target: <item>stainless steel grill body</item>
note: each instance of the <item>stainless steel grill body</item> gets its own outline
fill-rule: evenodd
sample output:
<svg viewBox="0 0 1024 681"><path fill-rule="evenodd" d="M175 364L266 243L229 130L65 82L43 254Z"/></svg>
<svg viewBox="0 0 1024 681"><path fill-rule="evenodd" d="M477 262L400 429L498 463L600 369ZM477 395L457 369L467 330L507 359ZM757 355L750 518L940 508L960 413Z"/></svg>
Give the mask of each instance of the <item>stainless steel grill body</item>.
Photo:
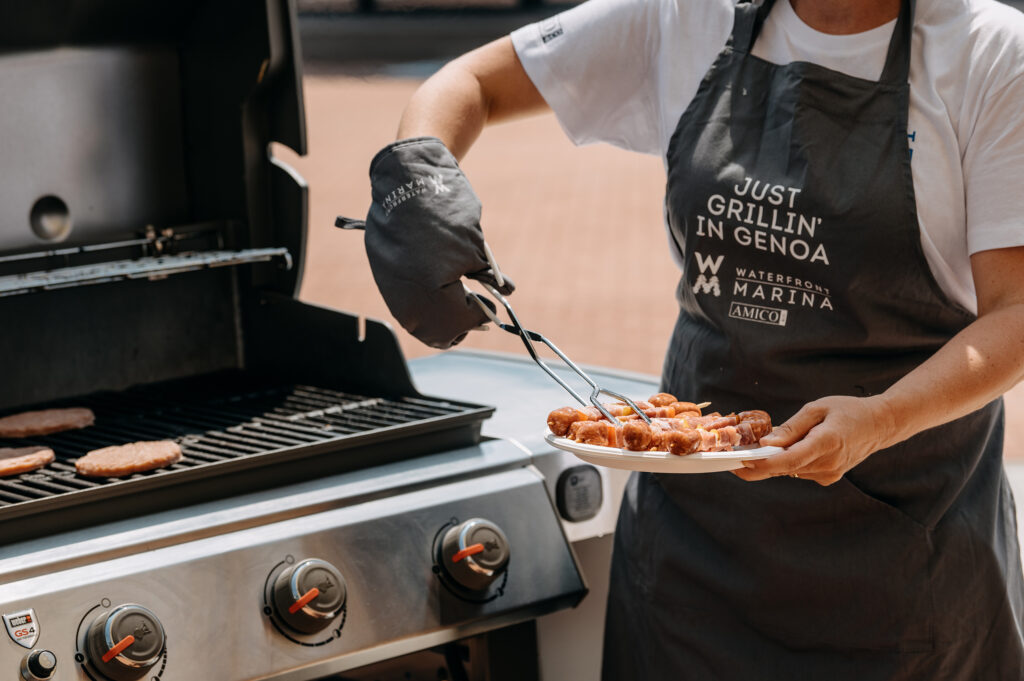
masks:
<svg viewBox="0 0 1024 681"><path fill-rule="evenodd" d="M36 646L54 651L61 663L59 678L98 678L89 662L74 662L84 652L83 629L101 608L139 602L160 618L167 636L166 662L152 674L168 681L216 678L228 681L259 678L313 679L464 637L575 604L585 591L540 475L529 463L529 454L508 442L493 442L357 472L139 519L131 517L131 500L124 501L125 519L120 523L9 546L0 553L0 608L5 613L33 609L40 633ZM506 579L486 594L468 599L447 589L436 573L433 548L438 534L454 521L478 516L497 522L508 537L512 553ZM321 634L305 635L288 629L269 611L268 579L285 564L313 556L335 564L348 583L348 600L344 614ZM14 669L26 651L8 641L0 646L0 668Z"/></svg>

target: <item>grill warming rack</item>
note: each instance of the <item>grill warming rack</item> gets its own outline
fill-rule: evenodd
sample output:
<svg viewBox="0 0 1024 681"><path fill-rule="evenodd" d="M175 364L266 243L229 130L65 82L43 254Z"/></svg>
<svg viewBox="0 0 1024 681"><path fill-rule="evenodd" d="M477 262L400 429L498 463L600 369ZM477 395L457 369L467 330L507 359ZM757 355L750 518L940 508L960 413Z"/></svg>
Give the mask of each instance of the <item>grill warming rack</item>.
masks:
<svg viewBox="0 0 1024 681"><path fill-rule="evenodd" d="M105 283L129 279L162 279L172 275L204 269L279 260L283 269L292 270L293 258L286 247L235 249L224 249L224 231L232 228L232 224L215 222L160 229L148 226L141 238L0 256L0 297L85 285ZM22 269L42 263L60 262L62 266L35 271L7 273L3 269L16 266ZM132 257L110 259L112 255L132 253Z"/></svg>

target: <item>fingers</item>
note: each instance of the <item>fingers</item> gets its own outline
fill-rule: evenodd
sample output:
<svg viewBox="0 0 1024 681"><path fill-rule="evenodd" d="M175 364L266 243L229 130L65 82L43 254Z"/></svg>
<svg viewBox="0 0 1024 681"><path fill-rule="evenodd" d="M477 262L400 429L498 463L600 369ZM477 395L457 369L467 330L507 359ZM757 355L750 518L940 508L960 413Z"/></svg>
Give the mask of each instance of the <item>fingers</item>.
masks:
<svg viewBox="0 0 1024 681"><path fill-rule="evenodd" d="M813 403L805 406L786 422L777 427L770 433L761 438L760 443L764 446L774 446L787 447L801 440L810 430L824 419L826 411L818 408Z"/></svg>
<svg viewBox="0 0 1024 681"><path fill-rule="evenodd" d="M831 471L818 460L833 448L830 436L826 429L816 429L825 419L828 410L811 403L805 406L796 414L760 440L760 445L785 447L783 452L766 459L743 461L744 469L733 472L740 478L752 482L783 476L797 476L825 484L830 484Z"/></svg>
<svg viewBox="0 0 1024 681"><path fill-rule="evenodd" d="M808 404L773 432L760 440L761 445L783 446L784 452L765 459L743 462L745 468L734 472L739 478L750 481L764 480L773 477L795 475L822 485L830 485L841 479L843 475L881 447L877 432L879 417L871 398L859 398L848 396L830 396Z"/></svg>
<svg viewBox="0 0 1024 681"><path fill-rule="evenodd" d="M407 331L422 342L434 348L447 349L463 340L469 331L491 321L477 302L479 299L493 308L493 304L485 298L467 292L459 281L433 292L423 292L415 301L418 305L405 307L393 313Z"/></svg>
<svg viewBox="0 0 1024 681"><path fill-rule="evenodd" d="M733 471L736 476L748 482L755 482L767 480L772 478L787 477L797 478L812 481L825 486L830 485L838 481L843 475L834 468L816 459L806 462L789 463L770 468L761 465L747 466L748 463L764 464L764 459L756 462L745 462L744 468Z"/></svg>
<svg viewBox="0 0 1024 681"><path fill-rule="evenodd" d="M820 455L820 448L816 438L812 435L780 453L768 458L743 462L745 468L734 471L737 476L749 482L764 480L774 477L786 476L796 474L809 479L817 474L816 462Z"/></svg>
<svg viewBox="0 0 1024 681"><path fill-rule="evenodd" d="M828 407L813 403L806 406L776 431L778 435L770 440L767 435L760 443L786 447L783 452L765 459L744 462L744 469L735 472L738 477L747 481L765 480L773 477L792 476L813 481L822 485L830 485L838 481L852 464L849 450L850 444L844 436L843 423L830 417Z"/></svg>

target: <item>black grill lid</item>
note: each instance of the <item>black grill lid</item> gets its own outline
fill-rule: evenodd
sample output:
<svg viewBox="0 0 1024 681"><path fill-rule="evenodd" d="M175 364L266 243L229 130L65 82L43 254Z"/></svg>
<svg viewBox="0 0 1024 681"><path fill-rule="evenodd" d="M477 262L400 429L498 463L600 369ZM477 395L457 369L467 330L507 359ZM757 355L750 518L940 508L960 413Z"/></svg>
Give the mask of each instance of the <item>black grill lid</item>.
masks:
<svg viewBox="0 0 1024 681"><path fill-rule="evenodd" d="M124 2L120 0L36 0L31 3L3 3L0 8L0 87L6 96L0 126L5 152L0 162L6 178L0 190L0 254L113 243L139 238L150 224L158 230L195 223L232 221L245 227L234 234L225 226L224 247L287 246L282 230L305 230L305 223L273 223L274 204L289 198L275 193L275 167L267 153L271 141L283 144L303 155L307 151L294 9L287 0L254 3L240 0Z"/></svg>
<svg viewBox="0 0 1024 681"><path fill-rule="evenodd" d="M305 154L306 144L296 19L291 0L151 0L35 0L29 3L0 3L0 86L5 102L0 129L5 148L0 163L5 179L0 191L0 373L5 379L0 408L241 367L247 351L241 308L250 297L270 291L294 297L302 277L308 194L303 179L269 154L272 142Z"/></svg>

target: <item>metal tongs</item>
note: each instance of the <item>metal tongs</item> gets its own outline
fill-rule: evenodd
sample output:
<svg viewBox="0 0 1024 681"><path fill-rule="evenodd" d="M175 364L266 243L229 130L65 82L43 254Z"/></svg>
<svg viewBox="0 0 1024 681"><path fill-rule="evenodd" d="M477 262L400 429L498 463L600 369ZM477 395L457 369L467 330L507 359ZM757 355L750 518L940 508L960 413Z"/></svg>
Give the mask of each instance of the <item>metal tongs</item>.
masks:
<svg viewBox="0 0 1024 681"><path fill-rule="evenodd" d="M480 283L494 299L504 307L512 323L506 323L501 320L493 309L484 302L483 296L462 283L467 293L471 295L489 319L499 328L520 337L531 357L545 372L583 406L594 405L612 424L621 425L620 421L609 412L599 399L602 394L615 398L626 404L635 413L649 425L652 421L630 398L613 391L601 387L550 341L539 333L524 329L509 302L500 292L486 282ZM539 355L534 346L535 342L543 343L550 349L570 368L592 388L589 400L585 399L552 370ZM486 240L483 244L484 253L498 287L504 287L505 279ZM341 229L365 229L365 222L339 216L334 224Z"/></svg>
<svg viewBox="0 0 1024 681"><path fill-rule="evenodd" d="M491 285L485 282L478 282L505 310L512 323L506 323L484 301L482 296L467 287L467 292L472 293L474 299L486 315L498 328L520 337L532 359L555 381L583 406L594 405L612 424L621 425L620 421L609 412L599 399L602 394L615 398L626 404L635 413L649 425L652 421L630 398L600 386L557 347L549 340L539 333L524 328L507 299ZM552 351L592 389L588 400L582 396L553 371L539 355L533 343L542 343ZM488 245L484 242L484 250L496 282L500 286L504 286L504 278Z"/></svg>

